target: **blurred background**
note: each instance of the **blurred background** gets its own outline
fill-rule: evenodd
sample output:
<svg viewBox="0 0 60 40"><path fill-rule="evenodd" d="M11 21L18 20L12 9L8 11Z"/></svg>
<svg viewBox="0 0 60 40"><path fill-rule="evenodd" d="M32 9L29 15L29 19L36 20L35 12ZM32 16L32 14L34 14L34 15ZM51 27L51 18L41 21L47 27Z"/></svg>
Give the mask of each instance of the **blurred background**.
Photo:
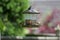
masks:
<svg viewBox="0 0 60 40"><path fill-rule="evenodd" d="M41 39L41 40L60 40L59 38L60 38L60 17L59 17L56 19L56 15L58 16L60 16L60 0L29 0L29 3L30 3L30 9L29 9L22 14L24 15L24 21L18 25L22 25L22 27L19 28L22 28L23 26L24 30L23 30L23 33L21 33L24 36L24 39L27 39L27 37L32 37L30 39L33 39L33 37L36 37L34 39L36 38L36 40L38 39ZM19 39L19 38L22 38L20 36L16 36L15 39ZM17 31L16 32L18 35L21 35L17 33ZM54 37L54 39L52 38L51 37ZM7 38L10 38L10 37L7 37ZM44 37L41 39L41 37ZM11 30L10 32L12 32ZM19 30L18 32L20 32ZM17 21L20 22L20 21ZM11 37L14 38L14 37ZM25 35L25 34L27 34ZM3 39L3 37L2 38ZM55 39L55 38L57 38ZM56 14L56 15L55 14ZM57 14L58 14L58 15ZM52 16L53 16L53 17ZM12 18L13 19L13 18ZM23 19L23 18L22 18ZM58 21L58 22L57 22ZM13 35L13 34L12 34ZM4 37L5 38L5 37ZM50 37L50 38L49 38ZM6 40L7 40L7 39Z"/></svg>

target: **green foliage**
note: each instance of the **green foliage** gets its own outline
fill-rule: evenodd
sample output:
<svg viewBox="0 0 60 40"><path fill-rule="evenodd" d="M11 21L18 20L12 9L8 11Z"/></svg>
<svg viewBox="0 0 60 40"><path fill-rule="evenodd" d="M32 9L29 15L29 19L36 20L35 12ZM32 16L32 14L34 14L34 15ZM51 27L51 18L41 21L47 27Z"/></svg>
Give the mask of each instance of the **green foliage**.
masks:
<svg viewBox="0 0 60 40"><path fill-rule="evenodd" d="M3 36L8 36L6 35L11 36L24 36L25 35L24 30L24 29L20 23L24 21L23 12L27 10L28 9L30 5L29 6L29 1L27 0L0 0L0 31Z"/></svg>
<svg viewBox="0 0 60 40"><path fill-rule="evenodd" d="M0 29L1 31L5 31L6 29L5 25L4 24L1 19L0 17Z"/></svg>
<svg viewBox="0 0 60 40"><path fill-rule="evenodd" d="M4 12L3 11L2 7L0 7L0 13Z"/></svg>

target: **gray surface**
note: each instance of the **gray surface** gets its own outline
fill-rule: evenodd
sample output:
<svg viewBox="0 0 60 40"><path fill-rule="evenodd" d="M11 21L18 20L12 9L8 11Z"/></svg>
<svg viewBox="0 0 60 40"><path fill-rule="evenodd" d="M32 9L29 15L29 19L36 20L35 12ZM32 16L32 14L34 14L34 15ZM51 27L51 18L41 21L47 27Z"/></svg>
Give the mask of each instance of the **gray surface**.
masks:
<svg viewBox="0 0 60 40"><path fill-rule="evenodd" d="M38 40L58 40L58 37L24 37L21 39L32 39L31 40L33 39ZM21 37L17 38L10 38L6 37L8 38L5 37L4 39L20 39L22 38ZM60 36L59 39L60 40Z"/></svg>

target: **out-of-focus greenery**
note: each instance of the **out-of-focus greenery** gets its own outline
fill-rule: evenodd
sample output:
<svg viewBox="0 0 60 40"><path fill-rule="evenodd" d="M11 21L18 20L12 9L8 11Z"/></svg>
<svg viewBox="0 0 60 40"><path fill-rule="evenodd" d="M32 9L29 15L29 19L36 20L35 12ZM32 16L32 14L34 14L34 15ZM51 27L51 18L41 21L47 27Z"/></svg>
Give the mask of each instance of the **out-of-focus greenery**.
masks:
<svg viewBox="0 0 60 40"><path fill-rule="evenodd" d="M24 21L23 12L27 10L28 9L30 5L29 4L29 0L0 0L0 31L3 37L4 36L24 36L25 35L24 31L25 31L23 27L20 23Z"/></svg>

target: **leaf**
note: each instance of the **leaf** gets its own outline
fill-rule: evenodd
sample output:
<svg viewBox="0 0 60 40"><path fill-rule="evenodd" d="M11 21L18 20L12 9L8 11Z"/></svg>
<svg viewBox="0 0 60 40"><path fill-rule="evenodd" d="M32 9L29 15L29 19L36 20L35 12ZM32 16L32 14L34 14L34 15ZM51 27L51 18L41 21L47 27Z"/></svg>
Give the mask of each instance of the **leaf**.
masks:
<svg viewBox="0 0 60 40"><path fill-rule="evenodd" d="M18 12L22 9L20 8L22 7L18 6L15 11Z"/></svg>
<svg viewBox="0 0 60 40"><path fill-rule="evenodd" d="M15 28L11 22L7 22L6 27L7 25L7 30L6 30L10 36L13 35L15 30L14 31Z"/></svg>
<svg viewBox="0 0 60 40"><path fill-rule="evenodd" d="M0 13L4 12L3 11L2 7L0 7Z"/></svg>
<svg viewBox="0 0 60 40"><path fill-rule="evenodd" d="M0 28L1 32L5 31L6 29L6 27L2 21L0 17Z"/></svg>
<svg viewBox="0 0 60 40"><path fill-rule="evenodd" d="M22 3L21 9L23 12L27 10L30 6L29 1L27 0L22 0L23 4Z"/></svg>

